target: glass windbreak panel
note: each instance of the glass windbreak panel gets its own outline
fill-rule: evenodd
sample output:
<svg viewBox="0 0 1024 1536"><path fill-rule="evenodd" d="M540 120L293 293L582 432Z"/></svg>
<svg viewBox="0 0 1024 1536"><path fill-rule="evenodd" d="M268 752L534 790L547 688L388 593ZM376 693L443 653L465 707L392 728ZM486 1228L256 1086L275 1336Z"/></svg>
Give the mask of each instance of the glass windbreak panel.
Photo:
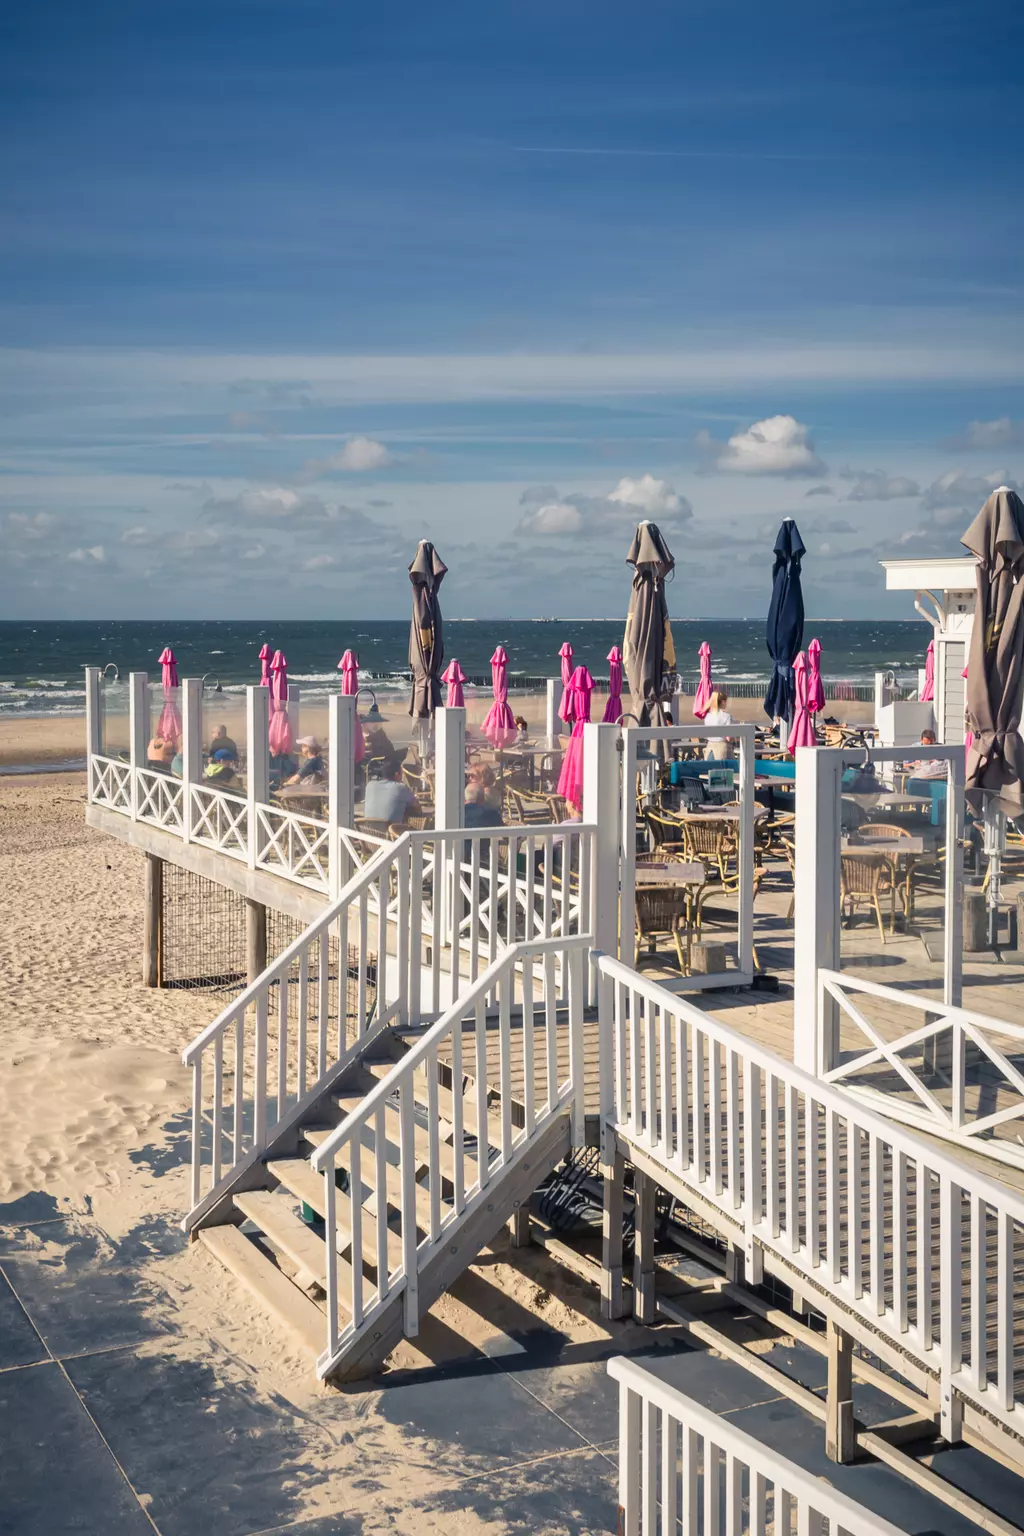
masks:
<svg viewBox="0 0 1024 1536"><path fill-rule="evenodd" d="M226 691L206 686L201 693L201 734L204 782L214 787L237 794L244 793L247 752L245 690Z"/></svg>
<svg viewBox="0 0 1024 1536"><path fill-rule="evenodd" d="M161 683L150 680L146 692L147 719L145 732L147 767L181 777L182 767L181 753L182 735L182 691L180 687L164 688Z"/></svg>
<svg viewBox="0 0 1024 1536"><path fill-rule="evenodd" d="M101 679L100 694L100 742L102 755L128 760L130 755L130 691L128 683Z"/></svg>

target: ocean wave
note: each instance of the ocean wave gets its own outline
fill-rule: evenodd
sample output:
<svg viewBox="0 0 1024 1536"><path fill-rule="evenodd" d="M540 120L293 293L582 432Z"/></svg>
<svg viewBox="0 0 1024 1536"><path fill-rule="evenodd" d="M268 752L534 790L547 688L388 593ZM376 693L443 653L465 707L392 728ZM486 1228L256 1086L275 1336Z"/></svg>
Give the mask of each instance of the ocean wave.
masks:
<svg viewBox="0 0 1024 1536"><path fill-rule="evenodd" d="M29 678L26 683L43 688L64 689L68 687L68 680L54 680L42 678Z"/></svg>

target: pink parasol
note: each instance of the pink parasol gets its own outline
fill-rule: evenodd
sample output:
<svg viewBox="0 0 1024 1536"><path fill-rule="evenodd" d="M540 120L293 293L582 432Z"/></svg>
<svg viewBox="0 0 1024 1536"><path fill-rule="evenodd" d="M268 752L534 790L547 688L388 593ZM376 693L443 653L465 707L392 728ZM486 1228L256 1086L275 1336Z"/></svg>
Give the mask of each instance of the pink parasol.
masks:
<svg viewBox="0 0 1024 1536"><path fill-rule="evenodd" d="M817 742L808 706L808 663L806 654L801 651L797 656L793 666L795 686L795 699L794 716L787 743L787 751L792 755L798 747L816 747Z"/></svg>
<svg viewBox="0 0 1024 1536"><path fill-rule="evenodd" d="M557 789L568 805L579 811L582 805L583 785L583 726L590 721L593 684L591 675L585 666L579 666L572 675L570 682L573 727L569 743L563 758Z"/></svg>
<svg viewBox="0 0 1024 1536"><path fill-rule="evenodd" d="M712 651L710 645L705 641L699 647L700 676L693 704L694 719L703 720L709 712L712 689L711 672Z"/></svg>
<svg viewBox="0 0 1024 1536"><path fill-rule="evenodd" d="M825 702L824 691L820 668L821 645L819 639L813 638L808 647L807 654L809 665L808 692L808 710L812 717L824 710Z"/></svg>
<svg viewBox="0 0 1024 1536"><path fill-rule="evenodd" d="M561 660L561 679L563 686L563 693L558 712L560 718L567 724L571 723L573 719L572 711L572 690L570 685L573 674L573 648L569 642L565 642L561 647L559 653Z"/></svg>
<svg viewBox="0 0 1024 1536"><path fill-rule="evenodd" d="M273 653L268 643L264 643L259 653L258 658L261 664L261 672L260 685L269 688L271 684L270 671L270 665Z"/></svg>
<svg viewBox="0 0 1024 1536"><path fill-rule="evenodd" d="M171 696L173 690L179 689L179 681L176 658L171 647L165 647L158 659L162 669L162 684L164 703L157 729L157 735L161 740L173 742L176 747L180 743L182 728L180 712L176 703Z"/></svg>
<svg viewBox="0 0 1024 1536"><path fill-rule="evenodd" d="M492 675L492 687L494 702L482 724L482 731L497 749L506 746L515 738L516 730L514 716L508 701L508 657L500 643L491 657Z"/></svg>
<svg viewBox="0 0 1024 1536"><path fill-rule="evenodd" d="M465 700L463 687L466 677L457 659L453 658L442 675L442 679L448 687L446 702L446 708L465 708Z"/></svg>
<svg viewBox="0 0 1024 1536"><path fill-rule="evenodd" d="M270 662L270 706L271 710L268 739L271 754L279 757L292 751L293 745L293 734L288 715L288 695L287 662L283 653L278 649Z"/></svg>
<svg viewBox="0 0 1024 1536"><path fill-rule="evenodd" d="M358 692L358 659L351 650L347 649L337 666L342 674L341 695L354 697ZM354 761L357 765L365 758L367 749L361 723L356 711L355 720L354 753Z"/></svg>
<svg viewBox="0 0 1024 1536"><path fill-rule="evenodd" d="M934 673L935 655L934 638L927 647L925 669L925 679L920 695L920 702L933 702L935 695L935 678Z"/></svg>
<svg viewBox="0 0 1024 1536"><path fill-rule="evenodd" d="M623 658L620 646L614 645L607 658L609 665L609 693L603 717L603 723L617 724L622 714Z"/></svg>

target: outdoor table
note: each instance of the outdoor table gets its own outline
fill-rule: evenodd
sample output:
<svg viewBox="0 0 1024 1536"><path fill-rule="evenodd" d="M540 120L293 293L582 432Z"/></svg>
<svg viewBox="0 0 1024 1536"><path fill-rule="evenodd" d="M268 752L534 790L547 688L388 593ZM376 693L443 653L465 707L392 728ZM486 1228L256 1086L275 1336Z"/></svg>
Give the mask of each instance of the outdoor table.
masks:
<svg viewBox="0 0 1024 1536"><path fill-rule="evenodd" d="M284 808L315 816L322 814L325 810L329 794L329 788L325 785L315 785L305 786L297 784L282 786L277 792L277 799L284 804Z"/></svg>
<svg viewBox="0 0 1024 1536"><path fill-rule="evenodd" d="M742 818L742 807L731 805L718 805L710 804L705 806L695 806L684 812L676 812L678 819L682 821L688 820L707 819L739 822ZM768 815L767 809L754 805L754 821L761 820Z"/></svg>
<svg viewBox="0 0 1024 1536"><path fill-rule="evenodd" d="M560 754L558 748L525 745L500 749L498 753L499 774L503 768L506 760L511 760L513 764L526 764L528 771L528 786L531 791L536 790L538 774L537 758L557 759ZM540 768L540 775L552 775L554 771L554 762Z"/></svg>
<svg viewBox="0 0 1024 1536"><path fill-rule="evenodd" d="M849 856L880 853L888 860L892 871L893 892L891 906L890 932L895 932L895 894L898 883L903 887L905 916L908 921L913 914L913 874L916 858L928 850L923 837L910 835L897 838L871 838L856 836L852 837L844 835L841 839L841 852Z"/></svg>

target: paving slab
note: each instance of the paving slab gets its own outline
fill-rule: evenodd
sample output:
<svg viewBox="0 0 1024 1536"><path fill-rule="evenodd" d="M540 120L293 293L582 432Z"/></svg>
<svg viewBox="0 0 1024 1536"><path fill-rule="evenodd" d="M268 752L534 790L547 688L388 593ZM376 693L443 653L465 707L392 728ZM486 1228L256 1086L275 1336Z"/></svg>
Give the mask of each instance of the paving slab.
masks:
<svg viewBox="0 0 1024 1536"><path fill-rule="evenodd" d="M49 1359L47 1350L25 1312L18 1298L6 1278L0 1273L0 1371Z"/></svg>

